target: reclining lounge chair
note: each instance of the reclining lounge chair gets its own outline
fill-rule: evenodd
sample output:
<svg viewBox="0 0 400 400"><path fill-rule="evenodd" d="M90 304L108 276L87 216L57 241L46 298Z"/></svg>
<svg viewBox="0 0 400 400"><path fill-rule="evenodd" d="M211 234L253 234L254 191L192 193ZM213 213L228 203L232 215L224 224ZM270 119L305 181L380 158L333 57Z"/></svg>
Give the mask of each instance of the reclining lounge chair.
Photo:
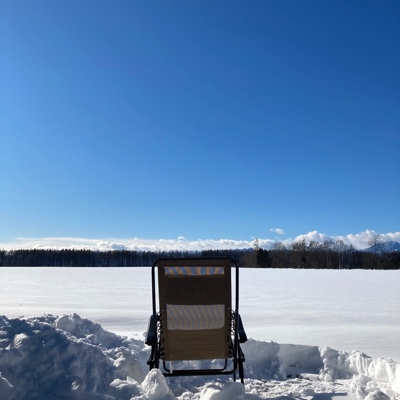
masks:
<svg viewBox="0 0 400 400"><path fill-rule="evenodd" d="M159 367L161 359L164 376L199 375L225 375L232 374L235 381L237 369L242 383L244 379L243 367L244 355L240 347L247 339L238 310L239 302L239 267L232 258L160 258L152 265L152 296L153 312L150 318L146 340L146 344L151 346L151 354L148 362L150 369ZM235 284L234 309L232 309L232 289L231 270L235 271ZM158 283L158 309L156 297L156 279Z"/></svg>

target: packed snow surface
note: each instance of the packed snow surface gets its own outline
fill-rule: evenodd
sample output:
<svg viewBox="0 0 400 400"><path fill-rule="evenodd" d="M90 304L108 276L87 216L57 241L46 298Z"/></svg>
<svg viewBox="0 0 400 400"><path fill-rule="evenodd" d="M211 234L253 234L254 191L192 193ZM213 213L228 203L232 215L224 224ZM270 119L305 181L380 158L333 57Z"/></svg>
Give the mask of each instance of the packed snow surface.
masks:
<svg viewBox="0 0 400 400"><path fill-rule="evenodd" d="M336 396L370 400L400 399L400 324L400 271L342 271L242 270L240 279L241 313L250 340L243 346L245 357L245 386L227 377L197 377L165 378L159 370L148 371L147 361L149 352L143 337L151 307L150 268L4 268L0 270L0 318L0 400L105 399L253 400L273 398L286 399L329 400Z"/></svg>
<svg viewBox="0 0 400 400"><path fill-rule="evenodd" d="M246 355L245 372L245 386L228 378L198 377L165 378L158 368L148 372L146 364L149 350L142 341L126 338L104 330L99 324L74 314L57 317L48 315L25 318L14 318L0 317L0 399L14 400L45 399L160 399L236 400L243 399L253 400L274 398L299 399L330 398L334 396L371 400L400 399L400 364L388 359L373 359L359 351L345 352L325 347L285 344L251 340L242 347Z"/></svg>

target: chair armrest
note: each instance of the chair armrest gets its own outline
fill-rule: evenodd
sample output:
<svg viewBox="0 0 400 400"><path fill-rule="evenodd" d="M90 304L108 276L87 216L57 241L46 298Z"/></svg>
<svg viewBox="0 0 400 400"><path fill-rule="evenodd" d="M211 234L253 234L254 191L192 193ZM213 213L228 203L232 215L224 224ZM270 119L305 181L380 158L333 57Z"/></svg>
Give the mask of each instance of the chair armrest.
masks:
<svg viewBox="0 0 400 400"><path fill-rule="evenodd" d="M146 337L145 344L150 346L156 344L157 342L157 323L156 319L154 315L151 315L149 319L147 333Z"/></svg>
<svg viewBox="0 0 400 400"><path fill-rule="evenodd" d="M243 343L247 341L247 336L245 332L240 314L238 314L238 324L237 331L239 343Z"/></svg>

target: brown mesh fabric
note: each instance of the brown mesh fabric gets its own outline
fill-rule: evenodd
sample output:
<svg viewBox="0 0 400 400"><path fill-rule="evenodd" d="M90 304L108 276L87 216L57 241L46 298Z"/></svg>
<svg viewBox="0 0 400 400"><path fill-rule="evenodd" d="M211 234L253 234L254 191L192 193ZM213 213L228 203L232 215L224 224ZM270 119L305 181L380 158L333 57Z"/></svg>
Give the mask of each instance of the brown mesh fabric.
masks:
<svg viewBox="0 0 400 400"><path fill-rule="evenodd" d="M161 315L161 337L162 357L165 361L184 360L225 359L230 357L231 329L230 313L231 307L231 261L227 259L169 259L158 261L159 296Z"/></svg>

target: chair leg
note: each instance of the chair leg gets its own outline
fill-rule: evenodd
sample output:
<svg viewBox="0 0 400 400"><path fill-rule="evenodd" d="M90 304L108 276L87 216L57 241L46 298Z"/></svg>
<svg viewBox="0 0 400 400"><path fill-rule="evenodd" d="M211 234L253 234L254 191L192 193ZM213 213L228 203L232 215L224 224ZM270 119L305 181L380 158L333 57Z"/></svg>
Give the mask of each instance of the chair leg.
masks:
<svg viewBox="0 0 400 400"><path fill-rule="evenodd" d="M147 363L149 366L149 370L152 370L155 366L153 354L153 349L152 349L149 359L147 362Z"/></svg>
<svg viewBox="0 0 400 400"><path fill-rule="evenodd" d="M243 364L242 360L239 360L239 375L241 383L244 384L244 373Z"/></svg>
<svg viewBox="0 0 400 400"><path fill-rule="evenodd" d="M243 364L245 360L245 357L243 352L241 349L240 345L238 343L238 359L239 375L241 383L244 384L244 368Z"/></svg>
<svg viewBox="0 0 400 400"><path fill-rule="evenodd" d="M152 345L151 352L149 359L147 363L149 366L149 370L151 370L154 368L158 368L159 366L159 359L158 355L157 344L153 344L155 345Z"/></svg>

